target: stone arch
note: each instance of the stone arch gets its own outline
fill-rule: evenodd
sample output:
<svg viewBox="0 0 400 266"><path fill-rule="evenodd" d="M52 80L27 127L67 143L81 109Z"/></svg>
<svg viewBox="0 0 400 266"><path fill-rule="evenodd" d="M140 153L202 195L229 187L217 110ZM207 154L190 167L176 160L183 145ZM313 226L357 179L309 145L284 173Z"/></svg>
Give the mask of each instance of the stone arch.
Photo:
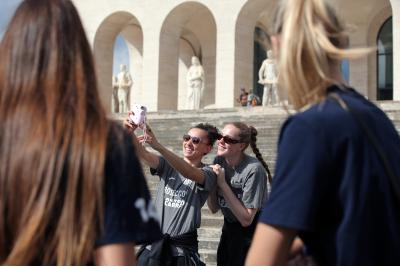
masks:
<svg viewBox="0 0 400 266"><path fill-rule="evenodd" d="M96 62L99 83L100 95L103 103L107 111L111 111L112 89L113 50L115 41L118 34L121 34L124 38L128 46L130 70L134 82L130 92L130 102L136 102L136 96L139 100L142 92L141 80L142 76L143 34L141 25L136 17L130 13L125 11L120 11L111 14L103 20L97 29L94 39L94 55Z"/></svg>
<svg viewBox="0 0 400 266"><path fill-rule="evenodd" d="M255 70L253 65L254 55L254 36L255 28L258 27L270 35L270 28L269 26L272 20L273 12L276 7L276 1L268 0L255 0L253 1L247 1L240 11L236 20L235 39L235 63L234 70L235 74L234 89L234 97L237 98L239 94L239 88L243 86L247 88L253 88L253 76L256 70Z"/></svg>
<svg viewBox="0 0 400 266"><path fill-rule="evenodd" d="M372 47L376 47L378 35L380 30L382 26L392 15L392 9L390 5L388 5L377 11L375 15L370 22L369 27L367 39L368 46ZM375 100L377 99L377 58L376 53L372 53L368 58L369 71L368 88L368 98Z"/></svg>
<svg viewBox="0 0 400 266"><path fill-rule="evenodd" d="M216 44L216 25L214 17L209 8L202 4L197 2L185 2L173 8L166 17L161 28L160 39L159 68L158 93L158 110L169 110L184 109L184 95L178 95L178 93L185 93L184 84L187 69L190 65L190 59L192 55L196 55L200 60L205 72L205 88L203 98L202 107L215 104L215 66ZM181 99L178 107L178 98Z"/></svg>

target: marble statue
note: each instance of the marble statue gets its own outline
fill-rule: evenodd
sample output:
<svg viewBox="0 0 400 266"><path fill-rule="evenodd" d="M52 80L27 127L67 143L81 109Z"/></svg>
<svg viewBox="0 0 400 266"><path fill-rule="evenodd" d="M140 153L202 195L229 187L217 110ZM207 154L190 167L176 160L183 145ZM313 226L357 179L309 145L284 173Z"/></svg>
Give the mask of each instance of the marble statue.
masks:
<svg viewBox="0 0 400 266"><path fill-rule="evenodd" d="M272 50L267 50L267 58L263 62L258 74L259 75L259 79L258 83L262 84L264 86L264 90L262 102L263 107L269 104L273 105L274 104L278 104L279 100L277 84L277 79L278 75L276 65L275 59L274 59Z"/></svg>
<svg viewBox="0 0 400 266"><path fill-rule="evenodd" d="M205 78L204 77L204 70L200 63L199 59L194 55L191 60L192 64L188 70L186 79L187 81L187 109L193 109L195 110L200 109L200 103L203 95Z"/></svg>
<svg viewBox="0 0 400 266"><path fill-rule="evenodd" d="M118 99L118 80L117 76L113 76L112 81L112 94L111 105L111 109L113 113L118 113L119 108Z"/></svg>
<svg viewBox="0 0 400 266"><path fill-rule="evenodd" d="M132 86L133 82L131 76L127 70L126 65L122 64L120 66L120 71L117 76L117 88L118 108L118 112L121 113L127 113L129 110L129 103L128 98L131 86Z"/></svg>

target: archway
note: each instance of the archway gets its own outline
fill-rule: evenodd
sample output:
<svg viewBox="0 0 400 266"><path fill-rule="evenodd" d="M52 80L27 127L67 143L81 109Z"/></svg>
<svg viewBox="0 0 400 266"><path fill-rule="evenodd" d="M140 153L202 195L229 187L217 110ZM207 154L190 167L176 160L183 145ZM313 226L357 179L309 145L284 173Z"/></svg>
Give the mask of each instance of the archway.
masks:
<svg viewBox="0 0 400 266"><path fill-rule="evenodd" d="M189 67L191 57L195 55L199 58L205 73L205 87L201 107L205 107L211 105L215 102L215 65L216 43L216 25L215 20L210 10L202 4L195 2L186 2L175 7L167 16L162 26L160 37L160 46L158 102L158 110L168 110L185 109L186 103L186 74Z"/></svg>
<svg viewBox="0 0 400 266"><path fill-rule="evenodd" d="M94 55L96 63L99 81L100 95L104 105L107 111L111 112L112 95L113 61L113 56L115 41L118 34L120 34L125 40L127 44L129 53L129 70L133 78L134 82L130 90L130 103L135 102L140 98L142 91L141 76L142 78L142 65L143 35L140 23L135 16L128 12L122 11L113 13L103 20L96 32L94 40Z"/></svg>
<svg viewBox="0 0 400 266"><path fill-rule="evenodd" d="M377 42L379 33L383 25L392 15L392 9L390 5L386 5L386 6L378 10L377 11L370 21L368 29L367 42L368 46L373 47L377 47ZM376 53L371 53L368 58L368 74L369 72L368 79L368 96L370 99L377 100L378 98L377 92L378 76L378 57Z"/></svg>
<svg viewBox="0 0 400 266"><path fill-rule="evenodd" d="M257 83L258 79L258 71L263 61L266 57L266 52L270 47L270 42L269 38L270 32L270 28L269 24L276 6L276 1L255 0L253 1L248 1L242 8L238 16L236 24L235 45L235 80L234 97L237 98L239 94L239 88L244 87L253 89L259 97L262 97L263 90L262 86Z"/></svg>
<svg viewBox="0 0 400 266"><path fill-rule="evenodd" d="M392 17L391 17L385 21L379 31L377 39L377 48L378 46L377 55L377 100L393 100L393 30Z"/></svg>

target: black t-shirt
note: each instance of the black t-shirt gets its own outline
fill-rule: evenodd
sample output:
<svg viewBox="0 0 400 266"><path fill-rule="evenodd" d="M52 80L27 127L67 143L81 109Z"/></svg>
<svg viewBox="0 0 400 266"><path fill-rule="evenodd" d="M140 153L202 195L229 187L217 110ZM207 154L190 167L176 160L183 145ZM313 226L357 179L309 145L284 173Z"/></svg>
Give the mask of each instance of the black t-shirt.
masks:
<svg viewBox="0 0 400 266"><path fill-rule="evenodd" d="M303 112L290 117L282 128L279 142L277 164L270 197L260 217L261 222L275 226L279 226L296 230L307 246L311 254L315 256L319 265L398 265L400 261L400 209L381 161L373 147L369 142L364 131L353 117L345 111L331 98L324 102L313 106ZM357 110L375 136L386 155L395 174L400 178L400 138L393 125L382 111L353 90L341 90L334 86L331 90L339 94L351 108Z"/></svg>
<svg viewBox="0 0 400 266"><path fill-rule="evenodd" d="M104 230L102 235L96 243L96 246L119 243L126 243L133 242L136 244L151 242L161 239L161 233L159 223L154 206L151 200L150 195L142 169L137 157L133 144L131 135L119 126L113 125L110 130L108 140L105 170L105 209Z"/></svg>

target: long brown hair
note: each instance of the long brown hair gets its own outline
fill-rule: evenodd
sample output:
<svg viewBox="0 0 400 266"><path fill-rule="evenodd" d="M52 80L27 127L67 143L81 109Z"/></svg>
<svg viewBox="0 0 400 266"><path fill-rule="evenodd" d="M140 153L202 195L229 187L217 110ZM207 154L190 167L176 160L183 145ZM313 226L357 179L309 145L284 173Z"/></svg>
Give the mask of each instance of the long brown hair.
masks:
<svg viewBox="0 0 400 266"><path fill-rule="evenodd" d="M247 144L245 150L249 144L251 148L256 157L260 162L263 166L267 173L267 178L270 184L272 183L272 177L271 173L267 164L264 160L262 155L259 150L256 144L258 132L257 131L253 126L249 126L244 123L240 122L231 122L233 123L229 123L240 130L239 137L239 138L243 143Z"/></svg>
<svg viewBox="0 0 400 266"><path fill-rule="evenodd" d="M18 8L0 45L0 229L0 265L85 265L92 253L95 239L99 232L103 213L103 202L102 198L104 169L108 123L98 95L93 59L87 39L77 11L70 0L25 0Z"/></svg>
<svg viewBox="0 0 400 266"><path fill-rule="evenodd" d="M373 50L374 49L348 49L348 34L345 28L338 18L333 8L324 0L280 0L275 16L273 24L273 34L280 36L280 46L277 58L279 75L279 82L280 86L287 91L290 101L297 111L306 105L325 100L327 86L338 83L330 77L331 67L338 67L341 59L348 58L357 58Z"/></svg>

